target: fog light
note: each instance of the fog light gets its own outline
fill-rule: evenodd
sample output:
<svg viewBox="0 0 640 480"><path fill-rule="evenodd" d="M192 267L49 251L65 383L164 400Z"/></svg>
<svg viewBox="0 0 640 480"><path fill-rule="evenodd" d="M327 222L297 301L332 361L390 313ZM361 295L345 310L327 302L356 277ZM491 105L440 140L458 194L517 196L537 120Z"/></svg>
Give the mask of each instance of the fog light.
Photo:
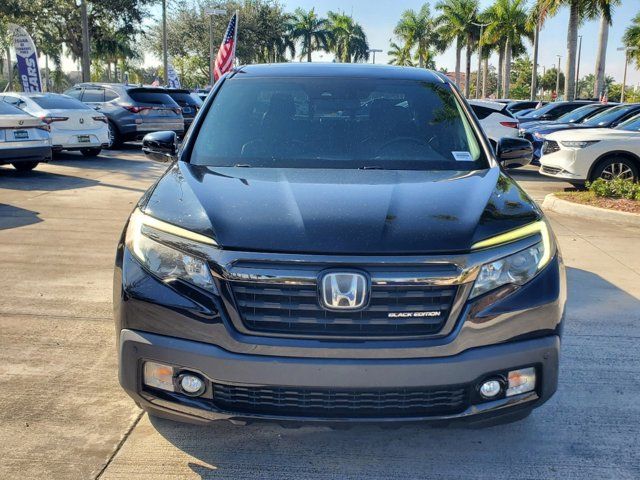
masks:
<svg viewBox="0 0 640 480"><path fill-rule="evenodd" d="M190 396L198 396L204 393L205 387L205 383L200 377L193 374L187 373L181 373L178 378L178 382L183 393L184 393Z"/></svg>
<svg viewBox="0 0 640 480"><path fill-rule="evenodd" d="M143 383L148 386L168 391L174 391L173 378L174 372L172 367L170 366L154 362L145 362L143 370Z"/></svg>
<svg viewBox="0 0 640 480"><path fill-rule="evenodd" d="M502 388L501 382L495 379L491 379L482 383L480 387L479 391L482 397L486 399L494 398L501 392Z"/></svg>
<svg viewBox="0 0 640 480"><path fill-rule="evenodd" d="M506 396L511 396L529 392L535 390L536 380L536 375L534 366L527 368L508 372L508 388L506 392Z"/></svg>

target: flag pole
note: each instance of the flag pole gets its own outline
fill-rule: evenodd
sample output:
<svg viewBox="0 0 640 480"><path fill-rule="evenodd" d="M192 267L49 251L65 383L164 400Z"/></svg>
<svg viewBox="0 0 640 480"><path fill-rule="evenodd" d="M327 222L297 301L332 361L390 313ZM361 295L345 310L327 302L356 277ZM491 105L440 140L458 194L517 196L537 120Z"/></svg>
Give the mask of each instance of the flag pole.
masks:
<svg viewBox="0 0 640 480"><path fill-rule="evenodd" d="M236 60L237 58L236 54L237 44L238 31L239 27L239 11L237 8L235 12L236 18L236 22L234 34L234 49L233 53L234 59L233 63L236 64Z"/></svg>

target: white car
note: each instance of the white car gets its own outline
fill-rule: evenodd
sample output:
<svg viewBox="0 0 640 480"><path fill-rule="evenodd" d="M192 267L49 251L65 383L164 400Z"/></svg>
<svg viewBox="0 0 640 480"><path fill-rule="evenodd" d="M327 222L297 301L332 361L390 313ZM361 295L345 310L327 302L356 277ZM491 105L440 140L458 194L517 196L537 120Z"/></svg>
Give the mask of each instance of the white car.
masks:
<svg viewBox="0 0 640 480"><path fill-rule="evenodd" d="M51 142L53 151L76 150L89 157L98 155L103 147L109 147L109 135L106 117L83 103L66 95L50 93L35 93L9 92L0 94L0 101L13 105L29 114L40 118L50 126Z"/></svg>
<svg viewBox="0 0 640 480"><path fill-rule="evenodd" d="M540 174L562 179L577 186L583 185L587 181L593 181L599 178L610 180L617 178L636 180L640 179L640 114L614 128L580 129L572 129L555 132L546 136L542 149Z"/></svg>
<svg viewBox="0 0 640 480"><path fill-rule="evenodd" d="M18 171L28 171L36 167L38 163L48 161L52 155L49 132L49 126L40 119L32 116L10 105L0 102L0 164L12 164Z"/></svg>
<svg viewBox="0 0 640 480"><path fill-rule="evenodd" d="M483 100L469 100L468 102L476 115L481 125L492 145L495 148L500 139L504 137L508 137L515 138L519 136L519 122L507 108L506 104L498 102Z"/></svg>

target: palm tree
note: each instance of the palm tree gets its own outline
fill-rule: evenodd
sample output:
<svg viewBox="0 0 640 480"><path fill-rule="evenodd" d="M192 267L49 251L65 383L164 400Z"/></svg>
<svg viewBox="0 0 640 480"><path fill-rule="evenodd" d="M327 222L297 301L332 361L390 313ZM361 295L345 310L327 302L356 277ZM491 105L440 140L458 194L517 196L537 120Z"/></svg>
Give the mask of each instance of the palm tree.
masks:
<svg viewBox="0 0 640 480"><path fill-rule="evenodd" d="M478 10L478 4L477 0L441 0L436 5L436 9L441 12L440 16L436 19L436 23L439 27L438 32L444 42L450 43L455 41L456 55L455 81L459 86L460 82L460 72L461 54L464 42L467 46L467 68L465 86L465 95L469 96L469 76L470 78L471 52L470 45L476 28L472 22L476 22Z"/></svg>
<svg viewBox="0 0 640 480"><path fill-rule="evenodd" d="M603 92L605 85L605 74L606 52L608 42L609 28L612 22L613 7L619 4L619 0L600 0L598 5L600 12L600 23L598 49L596 58L595 77L595 83L593 91L594 97L599 97Z"/></svg>
<svg viewBox="0 0 640 480"><path fill-rule="evenodd" d="M399 45L392 41L390 45L391 49L386 53L389 55L390 59L388 63L392 65L403 66L415 66L412 60L411 49L406 45Z"/></svg>
<svg viewBox="0 0 640 480"><path fill-rule="evenodd" d="M328 20L318 17L313 8L307 12L301 8L297 8L294 13L290 30L290 36L294 41L301 40L302 46L300 57L301 60L306 56L308 62L312 62L312 52L320 50L328 51L329 45L330 33Z"/></svg>
<svg viewBox="0 0 640 480"><path fill-rule="evenodd" d="M575 83L578 29L583 20L595 18L599 15L606 0L547 0L551 3L558 6L564 4L568 4L570 13L569 18L567 36L567 57L565 71L565 94L566 100L573 100L575 97Z"/></svg>
<svg viewBox="0 0 640 480"><path fill-rule="evenodd" d="M530 11L529 18L529 27L533 32L533 62L531 82L530 100L534 100L537 92L538 68L539 44L540 31L548 17L555 15L557 8L557 4L552 0L537 0Z"/></svg>
<svg viewBox="0 0 640 480"><path fill-rule="evenodd" d="M435 27L435 21L431 15L429 4L424 4L418 12L412 9L405 10L394 30L395 35L404 42L404 48L411 50L416 47L416 56L418 60L418 66L423 69L427 64L431 62L434 51L443 52L446 46L440 39L438 32Z"/></svg>
<svg viewBox="0 0 640 480"><path fill-rule="evenodd" d="M503 45L502 51L502 55L503 60L499 76L502 75L502 79L503 97L509 98L511 67L511 61L514 50L515 44L522 44L522 37L531 37L532 32L529 28L528 15L526 8L526 0L497 0L494 4L488 8L486 15L490 23L485 32L489 42L495 42Z"/></svg>
<svg viewBox="0 0 640 480"><path fill-rule="evenodd" d="M624 45L628 47L638 47L638 50L630 51L628 52L629 58L633 59L638 67L640 68L640 12L632 19L632 24L626 28L623 38Z"/></svg>
<svg viewBox="0 0 640 480"><path fill-rule="evenodd" d="M348 63L368 60L369 56L369 47L366 35L363 29L352 17L342 13L332 12L328 12L328 18L330 29L330 50L335 54L337 61Z"/></svg>

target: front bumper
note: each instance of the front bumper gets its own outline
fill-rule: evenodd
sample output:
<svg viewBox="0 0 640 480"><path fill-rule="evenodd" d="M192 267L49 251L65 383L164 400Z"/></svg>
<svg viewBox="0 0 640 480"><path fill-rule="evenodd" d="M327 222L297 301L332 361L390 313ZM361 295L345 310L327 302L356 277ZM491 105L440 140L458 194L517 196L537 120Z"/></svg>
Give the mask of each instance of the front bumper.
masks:
<svg viewBox="0 0 640 480"><path fill-rule="evenodd" d="M451 357L402 359L339 359L274 357L231 353L214 345L124 329L120 335L120 383L127 392L143 408L159 415L179 420L205 423L222 419L243 421L258 420L329 422L450 421L458 419L481 421L491 417L511 414L516 410L527 410L539 406L551 397L557 388L560 341L558 335L473 349ZM340 390L377 389L390 389L396 391L412 388L462 386L466 389L464 407L452 413L415 416L359 416L356 409L353 414L339 417L316 415L312 412L294 415L247 412L217 407L215 389L210 387L214 384L264 387L281 387ZM142 364L145 359L172 365L201 374L208 384L205 396L197 398L150 389L142 385ZM536 391L490 401L479 401L475 389L478 382L494 373L534 365L537 375Z"/></svg>

